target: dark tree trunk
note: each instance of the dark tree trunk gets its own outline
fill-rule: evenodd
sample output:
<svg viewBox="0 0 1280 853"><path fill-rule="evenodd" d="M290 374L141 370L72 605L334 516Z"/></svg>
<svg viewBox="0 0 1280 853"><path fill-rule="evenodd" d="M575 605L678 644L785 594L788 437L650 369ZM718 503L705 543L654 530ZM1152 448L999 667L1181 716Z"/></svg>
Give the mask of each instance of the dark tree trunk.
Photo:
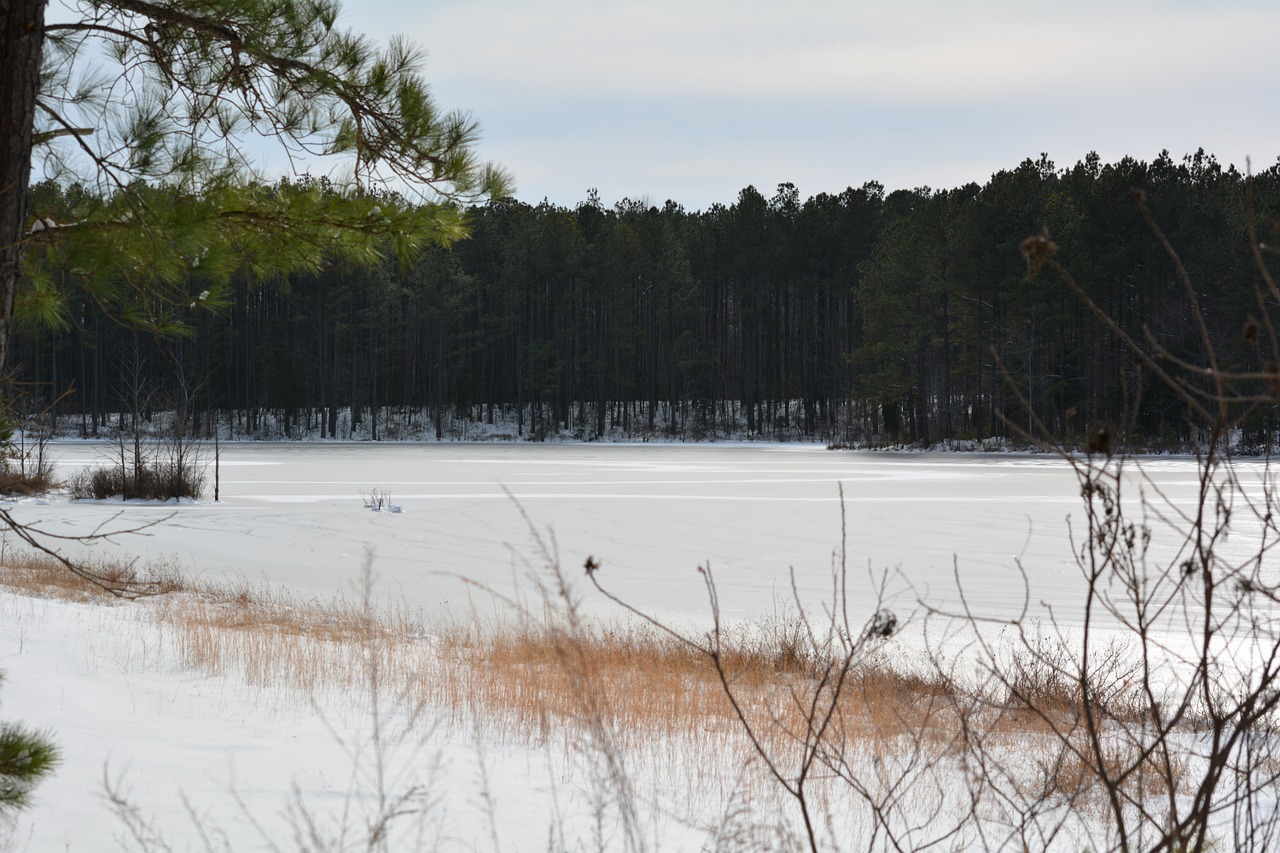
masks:
<svg viewBox="0 0 1280 853"><path fill-rule="evenodd" d="M0 0L0 370L4 365L8 352L15 291L18 283L26 215L27 192L30 174L35 107L43 37L45 0Z"/></svg>

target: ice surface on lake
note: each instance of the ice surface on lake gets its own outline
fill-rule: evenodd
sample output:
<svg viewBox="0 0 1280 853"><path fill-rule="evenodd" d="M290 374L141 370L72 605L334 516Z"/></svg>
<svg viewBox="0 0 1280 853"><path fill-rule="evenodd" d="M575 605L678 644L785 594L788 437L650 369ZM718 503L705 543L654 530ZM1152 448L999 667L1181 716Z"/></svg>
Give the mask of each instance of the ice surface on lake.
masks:
<svg viewBox="0 0 1280 853"><path fill-rule="evenodd" d="M663 613L696 616L707 611L698 565L711 564L727 616L746 617L774 612L792 598L790 570L808 607L829 599L833 556L841 541L840 486L844 491L851 590L871 615L882 582L887 603L907 610L919 596L935 604L957 603L957 578L971 605L997 616L1021 609L1025 595L1019 564L1026 570L1032 603L1054 601L1067 621L1081 589L1068 538L1067 516L1081 517L1079 487L1067 465L1055 457L961 454L883 454L835 452L811 445L360 444L233 444L221 449L221 502L164 507L64 502L53 506L19 505L16 517L60 532L87 531L104 522L124 526L171 517L142 536L123 536L107 548L140 555L171 555L201 575L276 581L300 593L330 594L357 576L367 548L374 549L380 591L426 609L469 607L477 594L461 577L506 594L527 587L528 572L542 569L524 514L540 532L553 534L563 566L575 577L588 554L602 561L601 580L631 603ZM1157 459L1144 465L1145 474L1177 501L1194 495L1194 462ZM67 442L56 447L60 474L111 457L114 446ZM363 511L362 494L377 489L404 512L389 514Z"/></svg>

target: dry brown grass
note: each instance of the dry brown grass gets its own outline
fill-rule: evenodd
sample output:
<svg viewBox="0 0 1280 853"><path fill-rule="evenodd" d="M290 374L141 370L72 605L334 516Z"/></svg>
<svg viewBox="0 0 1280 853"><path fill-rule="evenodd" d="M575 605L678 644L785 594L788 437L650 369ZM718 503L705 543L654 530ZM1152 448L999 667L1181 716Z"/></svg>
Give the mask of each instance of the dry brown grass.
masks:
<svg viewBox="0 0 1280 853"><path fill-rule="evenodd" d="M282 686L312 692L325 690L358 693L367 682L369 666L376 663L384 686L406 696L429 654L418 625L397 612L368 615L362 605L341 597L325 602L295 603L267 590L254 590L247 587L204 587L193 594L167 597L152 603L153 615L170 636L184 665L208 674L237 675L256 687Z"/></svg>
<svg viewBox="0 0 1280 853"><path fill-rule="evenodd" d="M648 628L570 628L557 620L486 625L475 622L428 628L403 610L369 610L363 602L342 597L326 601L296 602L269 590L184 580L170 563L152 563L141 569L100 560L93 569L114 579L165 579L166 595L146 600L141 610L162 627L184 665L209 674L238 675L254 686L280 685L305 690L361 690L373 654L382 686L404 700L435 703L462 718L481 717L494 727L528 738L545 739L557 730L603 719L631 745L663 735L695 739L736 729L736 717L710 660L693 648ZM779 748L804 727L803 700L821 675L818 664L797 652L792 627L778 623L725 646L724 667L748 717ZM839 728L848 738L889 736L933 727L953 688L943 680L904 674L884 665L856 668L839 705ZM75 577L52 557L9 549L0 566L0 584L20 593L81 601L110 598L109 594Z"/></svg>
<svg viewBox="0 0 1280 853"><path fill-rule="evenodd" d="M116 597L105 587L93 584L68 570L67 566L55 557L44 553L0 544L0 584L16 592L35 597L47 597L79 602L112 600ZM102 557L85 561L82 565L91 572L111 584L157 583L157 591L164 593L180 592L191 587L175 563L168 560L153 560L139 568L137 563Z"/></svg>
<svg viewBox="0 0 1280 853"><path fill-rule="evenodd" d="M559 624L529 623L517 626L455 629L438 637L441 662L464 677L449 679L447 691L438 698L457 711L501 716L501 724L540 740L567 726L587 726L603 719L628 747L650 742L656 737L673 736L689 742L740 734L737 717L711 660L696 649L646 627L573 630ZM856 666L838 702L831 737L848 740L832 749L850 749L865 738L886 742L907 733L918 739L941 743L954 733L953 687L946 679L906 674L880 663ZM785 632L766 630L723 649L724 668L740 707L766 746L780 755L795 747L806 728L809 699L821 679L822 669L770 640L785 637Z"/></svg>
<svg viewBox="0 0 1280 853"><path fill-rule="evenodd" d="M94 570L121 579L163 579L167 595L140 600L138 614L158 627L184 666L209 674L237 676L254 686L365 695L372 671L382 692L412 706L430 705L462 723L480 725L490 736L537 743L572 739L598 726L608 727L618 748L653 755L655 750L703 751L693 758L740 764L752 751L711 659L698 650L652 628L586 625L559 618L427 626L403 609L376 608L360 597L299 602L265 589L184 580L171 563L153 563L141 569L99 561ZM866 754L928 755L941 762L961 748L961 730L978 726L986 747L1026 755L1026 784L1070 796L1089 787L1097 772L1077 753L1050 735L1050 721L1067 733L1078 728L1079 703L1071 684L1048 681L1035 685L1038 711L958 685L940 671L907 672L873 656L851 669L839 696L823 748L838 761L854 762ZM747 629L724 644L721 661L740 707L763 746L784 761L795 754L805 737L811 696L822 684L826 663L805 652L794 623L779 621ZM108 594L78 579L51 557L8 549L0 566L0 584L19 593L83 601L104 599ZM1154 766L1142 768L1143 785L1158 793L1163 777ZM1119 747L1112 766L1121 766L1132 757Z"/></svg>
<svg viewBox="0 0 1280 853"><path fill-rule="evenodd" d="M715 673L705 661L670 639L639 631L605 631L575 634L545 625L528 624L500 627L457 626L441 634L439 641L440 662L450 671L471 673L469 678L455 678L443 700L458 713L480 711L487 716L500 709L506 725L543 739L558 725L588 722L586 716L602 718L631 738L648 738L658 731L689 733L692 728L728 719L731 709L716 692L707 690Z"/></svg>

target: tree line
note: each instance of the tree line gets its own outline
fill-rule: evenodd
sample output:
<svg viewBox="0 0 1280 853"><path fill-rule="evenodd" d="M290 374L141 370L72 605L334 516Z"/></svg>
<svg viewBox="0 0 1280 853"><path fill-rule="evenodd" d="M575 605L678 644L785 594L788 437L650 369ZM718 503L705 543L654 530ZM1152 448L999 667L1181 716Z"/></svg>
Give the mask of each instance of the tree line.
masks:
<svg viewBox="0 0 1280 853"><path fill-rule="evenodd" d="M60 308L16 337L11 364L29 408L87 435L149 418L154 411L183 411L196 435L222 424L234 434L267 436L388 437L422 433L446 438L450 423L511 423L513 437L813 438L852 444L917 444L1008 436L1037 419L1062 435L1082 435L1098 421L1112 421L1142 444L1172 446L1194 439L1177 396L1144 379L1142 366L1078 299L1045 277L1029 278L1018 247L1031 234L1048 233L1090 298L1129 335L1154 341L1173 357L1201 350L1200 311L1219 351L1246 362L1258 357L1242 336L1250 317L1267 313L1249 238L1250 215L1264 234L1280 199L1280 165L1249 177L1202 152L1104 164L1096 154L1062 169L1043 156L960 188L887 191L877 182L803 200L796 186L782 183L771 196L747 186L733 203L695 211L628 200L606 207L594 192L574 207L500 199L469 209L470 238L369 265L338 256L317 271L264 276L247 267L228 278L216 312L166 305L168 336L145 331L151 306L103 300L101 278L59 268ZM1152 216L1177 249L1196 289L1194 300L1178 279L1176 265L1134 202L1134 190L1144 191ZM32 188L40 209L57 211L78 188L47 183ZM1249 441L1265 443L1275 430L1274 410L1262 406L1249 419ZM198 292L198 263L185 291Z"/></svg>

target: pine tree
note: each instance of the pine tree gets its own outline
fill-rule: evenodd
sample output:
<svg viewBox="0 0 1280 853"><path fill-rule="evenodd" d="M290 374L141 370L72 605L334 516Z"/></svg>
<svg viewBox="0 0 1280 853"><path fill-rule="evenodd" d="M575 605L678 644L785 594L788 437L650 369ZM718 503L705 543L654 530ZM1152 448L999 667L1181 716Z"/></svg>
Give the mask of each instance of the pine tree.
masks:
<svg viewBox="0 0 1280 853"><path fill-rule="evenodd" d="M465 203L509 193L505 173L476 159L477 124L465 113L440 111L419 74L421 53L401 39L384 48L335 27L339 6L331 0L85 0L59 7L56 20L46 21L46 0L0 0L0 369L11 348L15 307L25 308L53 326L68 320L59 284L72 277L97 306L125 325L169 333L181 331L190 311L226 305L229 281L317 270L333 257L370 263L388 251L406 260L424 245L447 244L465 234ZM58 762L58 749L48 737L15 723L0 725L0 812L24 807L33 788ZM255 170L252 156L264 139L302 166L339 161L347 172L340 178L268 179ZM32 172L45 179L38 194L31 193Z"/></svg>
<svg viewBox="0 0 1280 853"><path fill-rule="evenodd" d="M30 803L29 796L35 785L52 771L59 761L59 750L47 736L19 724L0 723L0 815L27 807ZM4 675L0 673L0 682Z"/></svg>
<svg viewBox="0 0 1280 853"><path fill-rule="evenodd" d="M186 311L225 304L224 285L236 271L258 277L315 269L334 255L367 262L388 251L406 258L425 245L447 243L465 235L465 203L508 193L504 172L475 158L478 128L468 114L438 109L419 72L422 55L403 39L382 47L335 27L339 6L332 0L86 0L46 22L44 0L0 0L0 367L9 349L15 301L54 322L62 318L57 285L61 271L89 280L91 297L121 321L162 331L179 329ZM345 169L341 178L275 180L254 169L254 158L265 142L301 168ZM66 190L47 207L35 203L28 191L33 171Z"/></svg>

